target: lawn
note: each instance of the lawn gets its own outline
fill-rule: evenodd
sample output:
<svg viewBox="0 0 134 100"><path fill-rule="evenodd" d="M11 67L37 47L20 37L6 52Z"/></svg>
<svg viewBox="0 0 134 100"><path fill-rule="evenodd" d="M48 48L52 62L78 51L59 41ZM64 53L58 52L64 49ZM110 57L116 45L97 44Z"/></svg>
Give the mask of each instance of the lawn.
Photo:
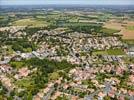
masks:
<svg viewBox="0 0 134 100"><path fill-rule="evenodd" d="M12 23L12 25L17 26L24 26L37 27L43 27L47 26L48 23L47 22L34 19L20 19L22 20L18 20Z"/></svg>

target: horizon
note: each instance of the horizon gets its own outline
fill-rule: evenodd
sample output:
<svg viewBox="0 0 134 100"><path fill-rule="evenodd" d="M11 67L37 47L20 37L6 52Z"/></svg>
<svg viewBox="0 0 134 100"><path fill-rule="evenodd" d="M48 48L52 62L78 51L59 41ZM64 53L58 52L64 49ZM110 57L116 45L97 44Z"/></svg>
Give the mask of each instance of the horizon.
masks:
<svg viewBox="0 0 134 100"><path fill-rule="evenodd" d="M80 0L61 0L63 1L55 0L39 0L41 1L33 0L26 0L28 1L22 0L0 0L0 5L134 5L134 1L132 0L112 0L114 1L106 0L89 0L91 1L87 0L84 1Z"/></svg>

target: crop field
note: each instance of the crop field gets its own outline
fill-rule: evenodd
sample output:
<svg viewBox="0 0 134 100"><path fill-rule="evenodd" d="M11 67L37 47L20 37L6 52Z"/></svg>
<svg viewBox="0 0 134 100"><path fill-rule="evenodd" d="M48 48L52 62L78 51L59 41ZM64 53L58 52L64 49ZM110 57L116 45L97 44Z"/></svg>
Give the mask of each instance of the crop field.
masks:
<svg viewBox="0 0 134 100"><path fill-rule="evenodd" d="M116 30L120 30L120 33L124 36L121 38L126 39L134 39L134 22L124 21L122 25L122 23L114 22L109 22L111 21L107 22L104 24L104 28L107 28ZM107 31L106 29L105 31Z"/></svg>
<svg viewBox="0 0 134 100"><path fill-rule="evenodd" d="M108 22L107 21L104 25L105 28L116 29L116 30L120 30L124 28L121 23Z"/></svg>
<svg viewBox="0 0 134 100"><path fill-rule="evenodd" d="M134 39L134 21L129 22L131 21L126 21L127 25L126 25L125 29L122 30L123 38L124 39L130 39L130 40Z"/></svg>
<svg viewBox="0 0 134 100"><path fill-rule="evenodd" d="M18 20L12 23L13 26L24 26L37 27L43 27L47 26L48 23L47 22L34 19L20 19L22 20Z"/></svg>
<svg viewBox="0 0 134 100"><path fill-rule="evenodd" d="M128 30L124 29L123 31L122 29L123 39L134 39L134 30Z"/></svg>

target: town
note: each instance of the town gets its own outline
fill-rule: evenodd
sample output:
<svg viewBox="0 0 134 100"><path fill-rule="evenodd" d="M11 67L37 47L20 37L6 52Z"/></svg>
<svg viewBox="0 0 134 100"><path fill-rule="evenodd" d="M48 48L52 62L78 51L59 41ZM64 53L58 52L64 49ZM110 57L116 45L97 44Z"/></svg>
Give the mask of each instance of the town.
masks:
<svg viewBox="0 0 134 100"><path fill-rule="evenodd" d="M39 8L35 7L31 8L23 8L23 6L17 10L17 6L11 9L7 7L0 8L0 100L134 100L134 33L134 26L133 9L129 9L123 10L117 8L113 9L107 8L100 9L93 7L72 8L67 7L66 9L61 7L53 8L48 7L44 8Z"/></svg>

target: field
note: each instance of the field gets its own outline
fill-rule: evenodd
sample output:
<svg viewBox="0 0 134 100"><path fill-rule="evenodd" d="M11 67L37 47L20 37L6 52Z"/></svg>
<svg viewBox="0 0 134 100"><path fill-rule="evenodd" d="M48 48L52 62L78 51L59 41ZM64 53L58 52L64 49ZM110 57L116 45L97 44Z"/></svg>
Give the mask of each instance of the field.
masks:
<svg viewBox="0 0 134 100"><path fill-rule="evenodd" d="M94 50L93 55L108 55L107 51L103 51L101 50L99 51L95 51Z"/></svg>
<svg viewBox="0 0 134 100"><path fill-rule="evenodd" d="M108 28L116 30L121 30L120 33L121 34L124 36L121 38L126 39L134 39L134 22L132 21L131 21L117 22L119 21L115 22L117 21L109 21L104 24L104 28Z"/></svg>
<svg viewBox="0 0 134 100"><path fill-rule="evenodd" d="M101 26L101 24L91 23L78 22L72 22L68 23L58 23L59 26L65 26L63 27L74 26Z"/></svg>
<svg viewBox="0 0 134 100"><path fill-rule="evenodd" d="M128 30L124 29L124 31L123 29L121 33L123 34L123 39L134 39L134 30Z"/></svg>
<svg viewBox="0 0 134 100"><path fill-rule="evenodd" d="M129 40L126 39L122 41L126 43L129 45L133 45L134 43L134 39L130 40L132 39L127 39Z"/></svg>
<svg viewBox="0 0 134 100"><path fill-rule="evenodd" d="M5 18L2 16L0 16L0 20L3 20Z"/></svg>
<svg viewBox="0 0 134 100"><path fill-rule="evenodd" d="M107 50L108 55L125 55L125 52L121 49L111 49Z"/></svg>
<svg viewBox="0 0 134 100"><path fill-rule="evenodd" d="M134 21L126 21L127 25L126 25L125 29L122 30L123 38L124 39L130 39L130 40L134 39Z"/></svg>
<svg viewBox="0 0 134 100"><path fill-rule="evenodd" d="M111 35L115 33L119 32L119 30L106 28L103 28L102 27L101 32Z"/></svg>
<svg viewBox="0 0 134 100"><path fill-rule="evenodd" d="M121 30L123 29L123 27L121 23L110 22L106 22L104 25L105 28L108 28L112 29Z"/></svg>
<svg viewBox="0 0 134 100"><path fill-rule="evenodd" d="M127 26L127 30L133 30L134 32L134 26Z"/></svg>
<svg viewBox="0 0 134 100"><path fill-rule="evenodd" d="M108 49L110 50L105 50L95 51L94 50L93 55L125 55L125 52L121 49Z"/></svg>
<svg viewBox="0 0 134 100"><path fill-rule="evenodd" d="M43 27L47 26L48 23L44 21L33 19L20 19L22 20L18 20L12 23L13 26L24 26L37 27Z"/></svg>

